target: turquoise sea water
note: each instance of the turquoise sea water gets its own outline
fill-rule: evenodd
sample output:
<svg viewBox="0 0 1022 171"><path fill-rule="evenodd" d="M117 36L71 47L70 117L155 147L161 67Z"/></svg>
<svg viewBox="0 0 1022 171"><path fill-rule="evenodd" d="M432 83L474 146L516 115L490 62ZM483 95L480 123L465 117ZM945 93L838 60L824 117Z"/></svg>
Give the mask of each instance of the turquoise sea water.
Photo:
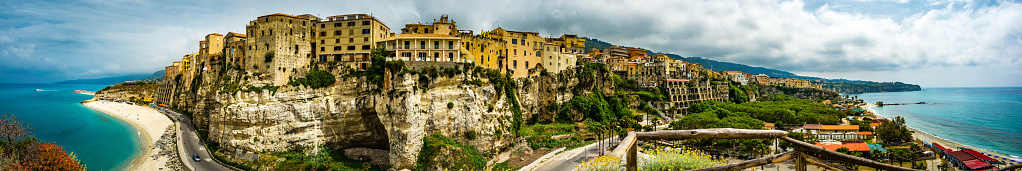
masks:
<svg viewBox="0 0 1022 171"><path fill-rule="evenodd" d="M873 108L881 115L892 118L896 116L904 117L908 125L917 129L961 144L1002 154L1022 156L1022 88L926 88L922 91L879 93L853 94L868 103L879 101L886 103L907 103L926 102L935 104L921 104L875 107Z"/></svg>
<svg viewBox="0 0 1022 171"><path fill-rule="evenodd" d="M86 166L90 170L123 170L137 154L140 150L137 131L125 122L79 104L79 102L92 98L91 96L71 92L78 89L92 91L98 91L107 85L69 85L47 84L0 84L0 113L15 115L21 120L27 122L32 127L35 137L42 141L55 143L63 147L66 151L74 153ZM46 91L34 91L41 88Z"/></svg>

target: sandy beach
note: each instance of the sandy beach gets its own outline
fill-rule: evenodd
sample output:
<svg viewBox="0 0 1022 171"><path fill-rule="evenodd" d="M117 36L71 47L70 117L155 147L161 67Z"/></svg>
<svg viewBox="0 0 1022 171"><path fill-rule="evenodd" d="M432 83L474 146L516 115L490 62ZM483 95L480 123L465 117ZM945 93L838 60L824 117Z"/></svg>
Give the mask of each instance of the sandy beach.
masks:
<svg viewBox="0 0 1022 171"><path fill-rule="evenodd" d="M173 123L167 116L154 109L148 107L132 105L122 103L103 101L91 101L83 104L86 106L101 111L112 116L114 116L131 124L135 129L140 131L139 134L143 149L137 157L133 159L129 166L125 170L158 170L161 168L167 169L166 165L168 158L161 158L154 160L151 156L159 153L158 149L152 148L154 144Z"/></svg>
<svg viewBox="0 0 1022 171"><path fill-rule="evenodd" d="M935 142L949 149L956 150L960 147L967 148L986 154L990 154L1001 157L1008 158L1008 156L1003 154L994 153L984 149L972 147L936 136L931 134L914 128L910 126L907 126L909 130L913 132L913 138L914 138L927 143L933 143ZM878 118L887 118L888 121L890 118L880 115L872 108L877 106L873 104L868 104L864 107L872 114ZM1002 160L1002 162L1008 163L1010 161ZM1001 160L1000 157L996 159Z"/></svg>

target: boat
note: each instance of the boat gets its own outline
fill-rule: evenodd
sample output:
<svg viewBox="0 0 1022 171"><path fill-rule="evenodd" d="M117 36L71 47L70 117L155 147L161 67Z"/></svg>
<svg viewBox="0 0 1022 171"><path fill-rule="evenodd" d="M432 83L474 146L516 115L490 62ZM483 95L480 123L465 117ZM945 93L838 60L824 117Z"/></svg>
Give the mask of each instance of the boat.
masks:
<svg viewBox="0 0 1022 171"><path fill-rule="evenodd" d="M35 91L45 91L42 89L35 89Z"/></svg>

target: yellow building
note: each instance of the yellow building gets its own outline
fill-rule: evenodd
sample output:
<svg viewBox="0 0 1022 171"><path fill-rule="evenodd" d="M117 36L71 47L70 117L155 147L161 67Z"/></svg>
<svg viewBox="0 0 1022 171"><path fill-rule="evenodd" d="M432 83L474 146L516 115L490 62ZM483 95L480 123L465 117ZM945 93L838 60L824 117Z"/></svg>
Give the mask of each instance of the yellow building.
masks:
<svg viewBox="0 0 1022 171"><path fill-rule="evenodd" d="M296 16L277 13L258 17L256 20L252 20L246 27L246 37L245 41L248 48L245 53L246 59L252 66L243 66L248 71L266 73L270 76L271 80L270 84L278 86L285 84L291 80L292 76L298 75L300 79L309 69L309 65L313 57L312 43L314 39L314 24L320 20L319 18L311 15L306 15Z"/></svg>
<svg viewBox="0 0 1022 171"><path fill-rule="evenodd" d="M412 24L406 24L405 28L401 29L401 34L431 34L450 35L454 36L459 35L456 22L452 20L449 20L447 15L442 15L439 20L434 19L432 24L429 23L425 24L420 23Z"/></svg>
<svg viewBox="0 0 1022 171"><path fill-rule="evenodd" d="M504 67L497 65L506 58L506 43L499 39L494 39L476 35L464 34L458 35L461 39L461 50L464 54L466 59L478 66L486 68L501 69Z"/></svg>
<svg viewBox="0 0 1022 171"><path fill-rule="evenodd" d="M238 67L242 66L246 66L245 53L246 46L245 41L246 35L241 33L229 32L224 38L224 48L222 53L224 57L227 65L237 66Z"/></svg>
<svg viewBox="0 0 1022 171"><path fill-rule="evenodd" d="M313 46L318 47L316 53L320 62L334 61L343 62L350 67L364 70L371 64L369 53L376 48L376 42L390 36L390 28L375 17L365 14L348 14L326 17L326 20L318 21L317 34Z"/></svg>
<svg viewBox="0 0 1022 171"><path fill-rule="evenodd" d="M791 80L785 80L785 85L786 87L799 88L812 88L810 82L806 80L789 79Z"/></svg>
<svg viewBox="0 0 1022 171"><path fill-rule="evenodd" d="M542 52L543 46L546 42L545 38L540 37L537 32L528 32L508 31L498 27L497 29L487 32L482 36L484 37L502 40L505 42L506 52L507 58L502 61L498 61L498 67L508 69L512 74L512 78L519 78L539 74L536 66L541 66L543 61L542 56Z"/></svg>

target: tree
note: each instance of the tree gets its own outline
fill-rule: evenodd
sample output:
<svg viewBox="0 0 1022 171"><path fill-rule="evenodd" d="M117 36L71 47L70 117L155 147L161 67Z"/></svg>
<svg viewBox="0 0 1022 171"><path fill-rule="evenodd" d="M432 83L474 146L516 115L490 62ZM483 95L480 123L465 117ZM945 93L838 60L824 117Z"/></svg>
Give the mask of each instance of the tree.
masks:
<svg viewBox="0 0 1022 171"><path fill-rule="evenodd" d="M85 167L76 158L73 154L68 154L58 145L51 143L41 143L31 136L30 127L25 123L19 120L14 116L4 114L0 116L0 170L85 170Z"/></svg>
<svg viewBox="0 0 1022 171"><path fill-rule="evenodd" d="M897 116L894 120L886 122L877 127L876 132L879 139L884 143L890 144L895 143L901 143L905 142L910 141L912 136L912 132L908 130L905 124L904 118Z"/></svg>

